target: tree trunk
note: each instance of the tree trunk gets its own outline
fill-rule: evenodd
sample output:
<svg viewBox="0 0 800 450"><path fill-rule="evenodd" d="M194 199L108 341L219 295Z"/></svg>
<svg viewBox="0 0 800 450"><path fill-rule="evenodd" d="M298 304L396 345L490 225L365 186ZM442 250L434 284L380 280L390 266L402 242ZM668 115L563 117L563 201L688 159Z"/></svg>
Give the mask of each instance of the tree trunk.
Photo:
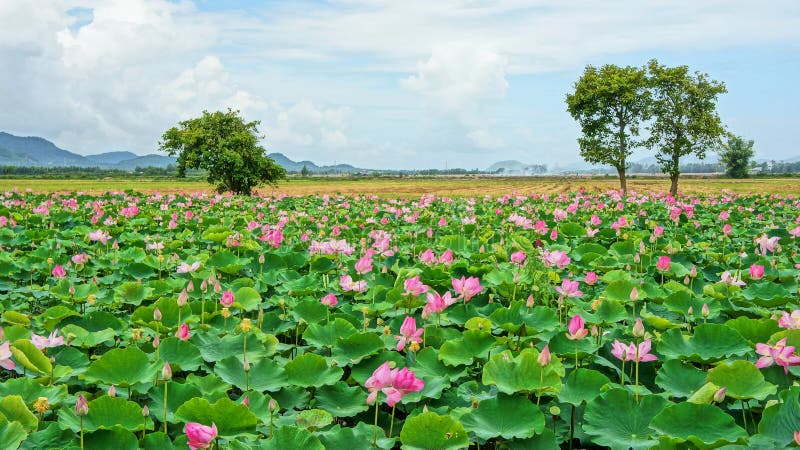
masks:
<svg viewBox="0 0 800 450"><path fill-rule="evenodd" d="M671 185L670 190L670 194L674 197L677 195L679 174L678 173L674 173L670 175Z"/></svg>
<svg viewBox="0 0 800 450"><path fill-rule="evenodd" d="M671 183L670 192L673 197L677 196L678 184L678 179L680 174L679 159L679 154L676 148L673 153L672 162L672 169L670 172L670 177Z"/></svg>
<svg viewBox="0 0 800 450"><path fill-rule="evenodd" d="M620 188L624 194L628 193L627 192L627 181L625 172L625 168L617 168L620 182Z"/></svg>

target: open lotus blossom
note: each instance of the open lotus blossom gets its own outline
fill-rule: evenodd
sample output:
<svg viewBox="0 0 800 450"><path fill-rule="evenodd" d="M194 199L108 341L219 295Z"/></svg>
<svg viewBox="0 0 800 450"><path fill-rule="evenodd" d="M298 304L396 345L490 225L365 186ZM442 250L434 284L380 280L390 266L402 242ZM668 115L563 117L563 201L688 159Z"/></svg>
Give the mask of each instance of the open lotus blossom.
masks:
<svg viewBox="0 0 800 450"><path fill-rule="evenodd" d="M482 292L484 288L480 284L480 280L476 277L472 277L466 278L462 276L460 279L452 278L452 285L455 292L459 294L459 298L463 298L465 303L470 301L475 296Z"/></svg>
<svg viewBox="0 0 800 450"><path fill-rule="evenodd" d="M778 321L778 325L783 328L788 329L800 329L800 309L795 310L790 314L786 312L782 312L780 319Z"/></svg>
<svg viewBox="0 0 800 450"><path fill-rule="evenodd" d="M421 282L419 276L415 276L405 280L404 283L404 291L402 295L407 296L419 296L427 292L430 288L430 287Z"/></svg>
<svg viewBox="0 0 800 450"><path fill-rule="evenodd" d="M218 435L218 430L214 422L210 427L194 422L189 422L185 425L184 432L187 437L190 450L209 449Z"/></svg>
<svg viewBox="0 0 800 450"><path fill-rule="evenodd" d="M88 255L84 253L74 255L71 259L72 261L75 265L82 265L87 263L89 259Z"/></svg>
<svg viewBox="0 0 800 450"><path fill-rule="evenodd" d="M574 298L582 296L583 292L579 288L579 281L572 281L568 279L563 279L561 286L557 286L554 288L561 296L570 298Z"/></svg>
<svg viewBox="0 0 800 450"><path fill-rule="evenodd" d="M395 406L395 404L401 401L402 397L410 393L421 391L424 387L424 381L415 377L414 372L404 367L395 373L392 380L391 387L384 389L384 393L386 393L387 397L386 403L390 406Z"/></svg>
<svg viewBox="0 0 800 450"><path fill-rule="evenodd" d="M372 271L373 267L373 262L372 255L370 254L362 257L356 262L354 267L357 273L363 275L368 273Z"/></svg>
<svg viewBox="0 0 800 450"><path fill-rule="evenodd" d="M362 292L366 290L366 280L353 281L351 275L342 275L339 280L339 284L343 291Z"/></svg>
<svg viewBox="0 0 800 450"><path fill-rule="evenodd" d="M420 343L422 342L421 336L424 330L425 329L417 329L415 318L407 315L400 329L400 335L396 335L395 338L399 340L396 347L397 351L402 351L409 344L413 342Z"/></svg>
<svg viewBox="0 0 800 450"><path fill-rule="evenodd" d="M587 272L584 278L584 281L586 284L591 286L597 283L598 279L598 277L596 273L592 271L588 272Z"/></svg>
<svg viewBox="0 0 800 450"><path fill-rule="evenodd" d="M796 238L800 237L800 225L799 225L795 227L787 230L790 235L795 238Z"/></svg>
<svg viewBox="0 0 800 450"><path fill-rule="evenodd" d="M428 319L432 313L440 313L448 306L456 302L458 300L452 297L449 291L442 295L434 291L427 293L427 302L422 312L423 319Z"/></svg>
<svg viewBox="0 0 800 450"><path fill-rule="evenodd" d="M15 362L11 360L12 354L9 347L10 342L6 341L0 345L0 367L1 367L7 370L13 370L16 366Z"/></svg>
<svg viewBox="0 0 800 450"><path fill-rule="evenodd" d="M763 257L769 252L774 252L780 248L778 242L780 238L778 236L768 237L765 233L758 238L757 237L755 241L759 248L758 249Z"/></svg>
<svg viewBox="0 0 800 450"><path fill-rule="evenodd" d="M437 259L432 249L429 248L423 252L419 255L419 260L424 264L428 265L432 265L436 263Z"/></svg>
<svg viewBox="0 0 800 450"><path fill-rule="evenodd" d="M447 248L440 256L438 262L447 266L451 265L454 259L452 250L448 249Z"/></svg>
<svg viewBox="0 0 800 450"><path fill-rule="evenodd" d="M377 396L382 390L391 386L395 373L390 367L390 362L386 361L375 370L372 375L366 380L365 385L369 393L367 400L367 404L371 404L376 401Z"/></svg>
<svg viewBox="0 0 800 450"><path fill-rule="evenodd" d="M57 265L52 269L51 274L56 278L65 278L66 276L66 271L63 266L59 265Z"/></svg>
<svg viewBox="0 0 800 450"><path fill-rule="evenodd" d="M724 271L720 276L722 282L729 285L734 286L744 286L747 284L739 278L731 274L730 271Z"/></svg>
<svg viewBox="0 0 800 450"><path fill-rule="evenodd" d="M786 337L776 342L774 346L763 343L756 343L756 353L761 356L756 363L756 367L760 368L764 368L775 364L783 367L786 374L790 366L800 365L800 356L794 354L795 346L786 346Z"/></svg>
<svg viewBox="0 0 800 450"><path fill-rule="evenodd" d="M194 263L190 264L183 262L180 263L177 269L177 273L190 273L195 271L199 269L201 262L199 261L195 261Z"/></svg>
<svg viewBox="0 0 800 450"><path fill-rule="evenodd" d="M333 293L329 293L320 299L320 303L326 306L331 307L335 307L338 303L338 301L336 297Z"/></svg>
<svg viewBox="0 0 800 450"><path fill-rule="evenodd" d="M189 339L191 336L188 324L184 323L185 324L181 324L178 330L175 335L178 339L185 341Z"/></svg>
<svg viewBox="0 0 800 450"><path fill-rule="evenodd" d="M658 271L665 272L671 269L671 260L669 256L660 256L657 261L656 267Z"/></svg>
<svg viewBox="0 0 800 450"><path fill-rule="evenodd" d="M586 329L584 321L580 315L574 315L568 324L568 331L565 336L570 340L580 340L584 338L588 335L588 329Z"/></svg>
<svg viewBox="0 0 800 450"><path fill-rule="evenodd" d="M750 278L754 280L758 280L762 278L763 278L765 269L763 265L758 265L754 264L749 267L749 270Z"/></svg>
<svg viewBox="0 0 800 450"><path fill-rule="evenodd" d="M220 300L220 304L224 307L228 308L229 307L233 304L235 299L234 296L233 292L229 291L224 291Z"/></svg>
<svg viewBox="0 0 800 450"><path fill-rule="evenodd" d="M103 244L107 244L111 236L104 230L99 229L95 231L88 234L89 239L94 242L100 242Z"/></svg>
<svg viewBox="0 0 800 450"><path fill-rule="evenodd" d="M572 261L569 257L566 252L555 250L553 251L545 251L542 256L543 256L543 264L547 267L556 267L562 270Z"/></svg>
<svg viewBox="0 0 800 450"><path fill-rule="evenodd" d="M657 356L650 353L652 344L650 339L646 339L637 345L633 342L628 345L616 340L612 343L612 355L621 360L622 361L629 361L648 362L658 360Z"/></svg>
<svg viewBox="0 0 800 450"><path fill-rule="evenodd" d="M30 341L39 349L42 350L46 348L50 348L60 346L64 344L64 336L58 336L58 329L54 329L47 337L42 336L32 333Z"/></svg>
<svg viewBox="0 0 800 450"><path fill-rule="evenodd" d="M510 257L511 262L518 265L522 265L525 261L527 256L525 252L523 251L517 251L513 253L512 253Z"/></svg>

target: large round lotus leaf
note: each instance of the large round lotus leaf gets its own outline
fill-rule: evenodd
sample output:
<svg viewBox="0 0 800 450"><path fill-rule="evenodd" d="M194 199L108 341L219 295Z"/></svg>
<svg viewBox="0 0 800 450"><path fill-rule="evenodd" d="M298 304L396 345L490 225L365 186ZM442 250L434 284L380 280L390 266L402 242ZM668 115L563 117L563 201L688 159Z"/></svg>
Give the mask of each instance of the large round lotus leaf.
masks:
<svg viewBox="0 0 800 450"><path fill-rule="evenodd" d="M51 331L63 320L69 317L76 317L81 315L74 309L63 305L57 305L46 310L40 315L40 319L45 327L46 330ZM5 320L7 313L16 313L12 311L7 311L3 313L3 319ZM26 319L28 317L22 316Z"/></svg>
<svg viewBox="0 0 800 450"><path fill-rule="evenodd" d="M99 382L105 384L126 387L154 379L159 368L149 362L147 354L135 347L111 349L92 363L84 375L85 379L90 382Z"/></svg>
<svg viewBox="0 0 800 450"><path fill-rule="evenodd" d="M668 402L661 397L650 395L640 396L638 403L633 393L625 389L613 389L604 393L587 404L584 414L583 432L591 436L594 443L610 447L614 449L647 449L658 443L654 438L655 433L649 426L651 419L659 413Z"/></svg>
<svg viewBox="0 0 800 450"><path fill-rule="evenodd" d="M35 372L42 374L49 375L52 370L52 365L50 359L42 353L42 351L35 347L31 341L26 339L15 340L9 348L13 356L13 360L24 367Z"/></svg>
<svg viewBox="0 0 800 450"><path fill-rule="evenodd" d="M189 374L186 378L186 383L194 386L201 392L201 396L211 402L218 400L220 398L228 396L227 392L231 389L231 385L225 382L215 375L211 374L201 377L195 374Z"/></svg>
<svg viewBox="0 0 800 450"><path fill-rule="evenodd" d="M333 415L337 417L350 417L368 409L366 402L367 393L364 390L356 386L350 387L344 382L338 382L332 385L320 387L315 393L316 406L330 412Z"/></svg>
<svg viewBox="0 0 800 450"><path fill-rule="evenodd" d="M117 426L130 431L137 431L143 429L144 425L142 414L142 408L136 403L123 398L104 395L88 403L88 414L83 417L83 428L87 431L93 431L101 429L110 429ZM59 422L64 426L74 431L80 431L80 419L76 415L73 407L63 407L59 413Z"/></svg>
<svg viewBox="0 0 800 450"><path fill-rule="evenodd" d="M346 366L354 364L366 357L376 353L385 348L384 342L377 334L368 332L366 333L356 333L346 338L338 339L333 349L332 358L341 366Z"/></svg>
<svg viewBox="0 0 800 450"><path fill-rule="evenodd" d="M565 222L558 225L559 232L565 236L573 238L577 237L581 237L586 235L586 231L585 227L577 223L573 222Z"/></svg>
<svg viewBox="0 0 800 450"><path fill-rule="evenodd" d="M367 424L363 422L359 422L355 427L341 427L337 425L323 433L318 433L317 435L324 446L326 450L351 450L363 448L371 448L374 434L374 429L372 424ZM386 449L393 449L396 438L392 439L386 437L382 429L378 428L377 448Z"/></svg>
<svg viewBox="0 0 800 450"><path fill-rule="evenodd" d="M415 354L414 363L408 367L413 370L417 377L423 378L432 377L442 377L451 380L458 379L466 375L466 370L462 367L445 366L438 358L438 350L431 347L426 347Z"/></svg>
<svg viewBox="0 0 800 450"><path fill-rule="evenodd" d="M68 396L67 386L63 384L59 385L45 386L37 382L30 378L16 378L7 380L0 384L0 398L12 395L17 395L21 396L25 404L31 404L41 397L47 398L50 405L56 406Z"/></svg>
<svg viewBox="0 0 800 450"><path fill-rule="evenodd" d="M243 362L244 341L247 340L247 360L252 364L275 353L278 346L278 340L274 335L268 334L255 334L251 332L246 334L230 334L220 337L207 333L198 333L192 340L200 350L201 355L206 362L215 362L221 360L230 356L234 356Z"/></svg>
<svg viewBox="0 0 800 450"><path fill-rule="evenodd" d="M172 365L178 366L181 370L190 371L197 369L203 362L199 349L192 343L188 341L184 341L174 337L170 337L162 340L159 349L159 355L160 359L167 361Z"/></svg>
<svg viewBox="0 0 800 450"><path fill-rule="evenodd" d="M657 348L658 353L666 359L688 359L695 362L709 362L723 359L733 356L742 356L751 352L752 348L746 339L735 330L725 325L708 323L697 326L691 336L685 336L680 329L670 329L662 335Z"/></svg>
<svg viewBox="0 0 800 450"><path fill-rule="evenodd" d="M688 397L703 386L706 380L707 374L703 371L689 364L684 363L678 360L667 360L658 371L655 381L656 384L672 397Z"/></svg>
<svg viewBox="0 0 800 450"><path fill-rule="evenodd" d="M763 307L773 308L781 306L789 302L792 296L783 286L777 283L766 281L761 281L750 285L741 291L741 295L749 301Z"/></svg>
<svg viewBox="0 0 800 450"><path fill-rule="evenodd" d="M561 391L557 396L559 401L577 406L584 402L589 402L602 393L601 389L610 382L609 378L597 371L591 369L580 368L572 371L567 378Z"/></svg>
<svg viewBox="0 0 800 450"><path fill-rule="evenodd" d="M152 288L146 287L141 283L135 282L126 282L121 284L114 290L115 294L114 298L116 302L137 306L141 304L143 300L149 297L152 291Z"/></svg>
<svg viewBox="0 0 800 450"><path fill-rule="evenodd" d="M110 328L98 331L90 331L78 326L74 324L68 324L61 329L61 333L65 336L71 336L70 343L71 346L76 347L88 348L97 346L104 343L113 343L116 336L116 332Z"/></svg>
<svg viewBox="0 0 800 450"><path fill-rule="evenodd" d="M336 268L336 264L332 257L325 256L317 256L311 261L310 266L311 271L323 273L328 272Z"/></svg>
<svg viewBox="0 0 800 450"><path fill-rule="evenodd" d="M233 307L239 308L248 311L252 311L256 309L260 306L262 300L259 292L251 287L240 287L234 294L234 302Z"/></svg>
<svg viewBox="0 0 800 450"><path fill-rule="evenodd" d="M786 446L792 442L794 432L800 430L800 387L794 387L779 392L780 402L772 405L764 409L758 428L759 433L767 436Z"/></svg>
<svg viewBox="0 0 800 450"><path fill-rule="evenodd" d="M18 448L21 442L27 438L28 434L24 427L21 423L14 421L10 422L0 414L0 448L14 450Z"/></svg>
<svg viewBox="0 0 800 450"><path fill-rule="evenodd" d="M400 434L403 450L447 450L464 449L469 446L469 437L462 424L448 416L441 416L432 412L426 412L406 420Z"/></svg>
<svg viewBox="0 0 800 450"><path fill-rule="evenodd" d="M486 439L501 437L506 439L519 438L527 438L543 431L545 424L544 415L534 403L526 397L499 395L494 399L480 401L477 407L461 417L460 421L466 430L475 433L479 438Z"/></svg>
<svg viewBox="0 0 800 450"><path fill-rule="evenodd" d="M175 450L173 444L169 437L162 432L157 432L151 433L145 435L141 442L141 448L144 450Z"/></svg>
<svg viewBox="0 0 800 450"><path fill-rule="evenodd" d="M731 415L725 413L718 407L708 404L698 404L686 402L668 406L651 420L650 426L659 432L672 438L690 442L697 446L708 445L718 445L722 443L735 443L741 438L747 438L745 430L738 426Z"/></svg>
<svg viewBox="0 0 800 450"><path fill-rule="evenodd" d="M329 425L333 422L333 416L327 411L320 409L306 409L295 415L295 422L298 427L304 428L313 431L317 429L323 428Z"/></svg>
<svg viewBox="0 0 800 450"><path fill-rule="evenodd" d="M626 303L631 301L630 295L634 287L638 287L633 281L620 280L609 282L604 291L605 297L610 300ZM638 288L639 294L636 300L641 300L646 297L645 292Z"/></svg>
<svg viewBox="0 0 800 450"><path fill-rule="evenodd" d="M0 416L5 417L8 421L20 423L27 432L36 431L38 424L38 419L27 407L22 397L18 395L8 395L0 399Z"/></svg>
<svg viewBox="0 0 800 450"><path fill-rule="evenodd" d="M552 357L550 364L543 368L538 362L539 351L534 348L525 348L518 356L513 357L510 351L494 354L484 366L482 374L482 383L486 385L496 385L499 391L508 394L513 394L519 392L537 393L541 390L545 394L551 394L559 392L562 386L562 378L565 374L564 368L558 357Z"/></svg>
<svg viewBox="0 0 800 450"><path fill-rule="evenodd" d="M151 267L143 263L137 263L126 264L122 271L122 272L127 275L132 279L145 279L150 278L156 276L156 271Z"/></svg>
<svg viewBox="0 0 800 450"><path fill-rule="evenodd" d="M226 250L224 250L216 253L207 260L206 266L210 268L215 268L221 272L231 275L235 275L250 261L245 259L241 259L231 252Z"/></svg>
<svg viewBox="0 0 800 450"><path fill-rule="evenodd" d="M282 427L275 430L271 438L263 442L260 448L263 450L281 450L292 449L315 450L325 450L325 448L318 438L314 434L303 428L289 427Z"/></svg>
<svg viewBox="0 0 800 450"><path fill-rule="evenodd" d="M682 315L686 315L690 307L697 312L701 311L704 304L708 305L709 311L708 319L712 319L718 316L722 308L720 302L715 301L705 298L692 297L688 291L681 290L670 294L663 303L664 307L671 312Z"/></svg>
<svg viewBox="0 0 800 450"><path fill-rule="evenodd" d="M776 393L776 386L765 381L762 373L753 363L743 360L735 360L735 361L723 363L715 367L708 372L708 381L718 386L727 388L727 395L736 399L752 399L763 400L768 396Z"/></svg>
<svg viewBox="0 0 800 450"><path fill-rule="evenodd" d="M318 347L332 347L338 339L349 337L357 332L356 328L348 321L340 318L337 318L326 324L310 323L302 336L305 341L310 345Z"/></svg>
<svg viewBox="0 0 800 450"><path fill-rule="evenodd" d="M303 320L309 324L317 324L325 321L328 313L328 308L317 300L305 299L297 303L292 310L291 314L296 321Z"/></svg>
<svg viewBox="0 0 800 450"><path fill-rule="evenodd" d="M542 433L530 438L522 440L513 440L508 443L508 450L529 450L533 449L540 450L559 450L560 448L555 435L552 430L545 428Z"/></svg>
<svg viewBox="0 0 800 450"><path fill-rule="evenodd" d="M445 342L439 349L439 359L445 364L450 366L467 365L471 365L475 358L486 358L490 350L497 342L494 336L489 333L484 331L471 330L464 332L461 339L454 340Z"/></svg>
<svg viewBox="0 0 800 450"><path fill-rule="evenodd" d="M623 320L629 317L629 313L621 301L607 299L605 299L599 302L597 309L593 315L586 315L586 320L587 320L593 323L604 324L612 324Z"/></svg>
<svg viewBox="0 0 800 450"><path fill-rule="evenodd" d="M168 393L167 400L167 420L172 423L178 421L174 416L178 408L185 402L201 395L196 386L186 383L179 383L171 381L167 389ZM151 401L148 407L156 415L161 420L163 419L164 405L164 384L160 384L150 389L148 393Z"/></svg>
<svg viewBox="0 0 800 450"><path fill-rule="evenodd" d="M767 342L772 335L781 330L776 321L768 318L754 319L744 316L727 321L725 325L737 331L752 344L760 342Z"/></svg>
<svg viewBox="0 0 800 450"><path fill-rule="evenodd" d="M269 358L265 358L255 363L251 364L250 370L246 377L243 363L236 356L230 356L217 363L214 368L214 372L223 380L238 388L243 391L247 390L247 385L251 390L264 391L276 391L283 387L287 384L287 378L282 366Z"/></svg>
<svg viewBox="0 0 800 450"><path fill-rule="evenodd" d="M538 306L531 309L526 306L524 302L520 301L516 301L511 304L509 308L500 308L491 313L489 317L492 323L499 328L503 329L512 333L518 333L520 329L524 326L527 335L532 335L546 331L551 331L557 328L558 324L558 317L553 309L542 306Z"/></svg>
<svg viewBox="0 0 800 450"><path fill-rule="evenodd" d="M58 448L66 442L69 442L75 438L75 434L71 429L64 430L60 428L58 423L52 421L49 426L38 431L30 434L20 447L21 450L29 450L52 449ZM2 443L2 438L4 435L0 432L0 443Z"/></svg>
<svg viewBox="0 0 800 450"><path fill-rule="evenodd" d="M221 398L212 404L203 398L193 398L179 407L175 415L179 419L185 422L196 422L209 425L215 422L220 436L229 437L234 437L240 434L254 432L257 422L255 415L243 404L234 402L228 398Z"/></svg>
<svg viewBox="0 0 800 450"><path fill-rule="evenodd" d="M340 379L343 372L340 367L333 367L329 366L324 357L311 353L307 353L297 357L293 360L286 364L285 369L289 384L296 386L305 387L329 385L334 383Z"/></svg>
<svg viewBox="0 0 800 450"><path fill-rule="evenodd" d="M84 440L84 450L106 450L110 449L119 450L135 450L139 449L138 440L136 436L131 432L127 430L118 428L107 430L99 430L85 435Z"/></svg>

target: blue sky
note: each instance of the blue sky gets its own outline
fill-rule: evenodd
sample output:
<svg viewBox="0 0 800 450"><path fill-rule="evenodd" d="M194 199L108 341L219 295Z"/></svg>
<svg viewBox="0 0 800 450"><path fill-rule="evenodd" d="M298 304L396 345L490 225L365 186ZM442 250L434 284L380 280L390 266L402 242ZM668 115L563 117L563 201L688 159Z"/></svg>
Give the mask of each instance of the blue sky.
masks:
<svg viewBox="0 0 800 450"><path fill-rule="evenodd" d="M759 4L743 1L597 2L454 0L429 1L359 0L324 1L92 0L0 1L0 59L15 70L0 73L1 129L12 133L43 136L67 149L84 154L126 149L142 154L155 152L163 130L206 109L238 108L249 118L260 120L266 147L296 160L308 159L325 164L344 162L371 168L484 168L505 158L560 167L580 160L576 143L580 130L565 110L564 97L587 64L641 65L653 57L668 65L685 64L726 83L729 91L719 101L719 114L731 131L755 140L758 158L781 159L800 156L793 134L800 116L800 95L794 85L800 65L800 2L787 0Z"/></svg>

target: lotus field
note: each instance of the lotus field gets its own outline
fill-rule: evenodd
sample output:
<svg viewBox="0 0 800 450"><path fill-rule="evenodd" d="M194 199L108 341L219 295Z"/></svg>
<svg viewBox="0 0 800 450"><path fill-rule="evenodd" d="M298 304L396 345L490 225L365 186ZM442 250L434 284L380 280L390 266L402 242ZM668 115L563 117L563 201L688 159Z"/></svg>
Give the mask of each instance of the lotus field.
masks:
<svg viewBox="0 0 800 450"><path fill-rule="evenodd" d="M163 195L150 193L50 194L5 191L0 209L0 449L371 449L716 448L781 448L800 444L800 301L800 201L790 195L623 196L616 192L470 198L423 197L400 199L359 196L235 197L205 194Z"/></svg>

